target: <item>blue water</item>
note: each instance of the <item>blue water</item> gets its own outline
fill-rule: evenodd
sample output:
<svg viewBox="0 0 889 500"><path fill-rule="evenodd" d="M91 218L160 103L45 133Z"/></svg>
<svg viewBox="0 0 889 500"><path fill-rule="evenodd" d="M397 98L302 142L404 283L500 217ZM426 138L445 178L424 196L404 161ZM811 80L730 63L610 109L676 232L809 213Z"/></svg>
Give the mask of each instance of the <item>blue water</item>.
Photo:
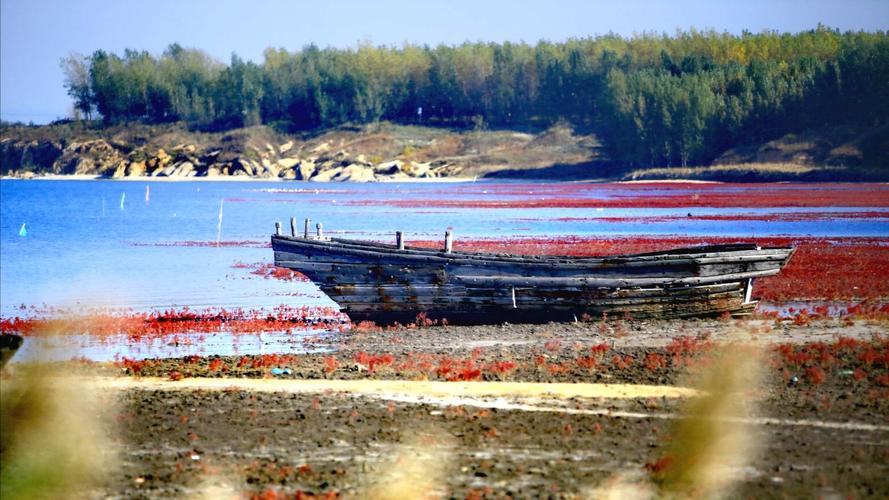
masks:
<svg viewBox="0 0 889 500"><path fill-rule="evenodd" d="M592 220L546 222L546 219L676 215L681 214L733 214L808 211L846 211L862 209L825 208L809 209L731 209L721 208L633 209L545 208L541 209L413 208L352 204L366 200L481 199L516 198L497 194L497 184L334 184L263 182L188 182L24 181L2 180L0 188L0 315L14 315L21 304L59 307L110 306L140 309L178 306L263 308L283 304L330 306L334 305L310 285L265 279L250 274L248 270L231 268L236 261L251 263L272 261L272 251L263 247L278 220L289 230L289 217L298 217L300 230L305 216L324 223L326 233L358 238L391 239L396 230L405 231L407 238L437 239L450 227L458 237L670 234L736 236L801 235L822 236L889 236L888 220L855 219L804 221L735 221L603 222ZM249 246L180 246L181 242L213 243L218 240L256 242ZM614 196L614 188L598 194L594 184L583 195ZM223 206L221 231L218 222L221 199ZM22 224L26 224L27 236L18 236ZM145 202L145 190L150 184L150 201ZM542 183L537 191L546 193L547 185ZM280 189L303 191L281 194ZM290 293L309 294L291 298Z"/></svg>
<svg viewBox="0 0 889 500"><path fill-rule="evenodd" d="M440 239L446 228L453 228L456 238L471 237L629 235L660 235L665 234L739 236L796 235L823 236L889 236L889 211L869 208L884 215L874 219L798 221L684 221L660 222L546 221L566 217L584 218L700 214L738 214L804 211L860 211L864 209L823 208L813 209L730 209L722 208L632 209L546 208L542 209L402 208L384 205L359 205L363 201L447 199L510 199L546 196L549 185L520 185L530 193L498 194L498 183L325 184L292 182L199 182L33 181L1 180L0 185L0 314L4 317L27 314L22 306L60 307L75 311L97 307L142 310L185 306L263 309L281 305L336 306L311 283L279 281L252 275L249 269L231 267L238 261L249 264L272 261L272 251L265 246L277 220L289 231L289 217L308 218L323 222L326 234L391 241L396 230L405 231L407 239ZM615 188L599 192L594 184L578 196L614 196ZM217 240L253 242L243 246L212 246ZM199 242L200 246L182 246L182 242ZM146 186L150 186L150 201L145 200ZM26 235L20 236L21 225L26 224ZM223 222L219 225L220 202Z"/></svg>

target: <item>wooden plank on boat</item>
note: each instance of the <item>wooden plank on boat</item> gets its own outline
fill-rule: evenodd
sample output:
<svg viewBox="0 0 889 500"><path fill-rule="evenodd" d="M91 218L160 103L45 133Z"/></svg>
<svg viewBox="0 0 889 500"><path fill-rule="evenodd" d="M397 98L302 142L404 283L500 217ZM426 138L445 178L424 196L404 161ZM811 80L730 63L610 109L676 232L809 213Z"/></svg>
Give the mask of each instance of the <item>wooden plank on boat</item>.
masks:
<svg viewBox="0 0 889 500"><path fill-rule="evenodd" d="M527 276L540 277L558 277L571 278L575 277L598 278L620 277L629 278L668 278L720 276L761 271L776 270L780 268L780 263L770 262L746 262L699 266L659 266L638 267L625 269L592 267L584 270L556 268L552 267L538 268L531 266L513 266L497 269L497 275L517 277ZM443 268L450 274L483 276L490 275L492 268L476 265L471 266L455 264L445 266L423 265L411 265L384 263L372 264L353 261L308 260L293 260L296 256L292 254L277 252L276 265L303 271L335 272L344 275L366 275L369 269L374 268L374 274L394 276L410 272L427 272L434 273Z"/></svg>
<svg viewBox="0 0 889 500"><path fill-rule="evenodd" d="M498 253L454 251L451 257L458 258L479 258L487 260L552 261L570 261L611 260L615 261L630 260L651 260L656 261L689 256L702 258L737 255L761 255L773 253L784 254L789 254L793 252L792 248L781 247L773 248L760 248L751 244L744 244L738 245L730 244L676 249L667 251L609 256L593 256L521 255ZM388 253L395 249L393 245L382 243L347 240L333 238L320 245L326 248L353 248ZM317 241L294 238L282 237L273 238L273 244L303 246L319 246ZM412 253L443 256L442 250L424 247L410 247L406 249Z"/></svg>
<svg viewBox="0 0 889 500"><path fill-rule="evenodd" d="M704 277L670 278L628 278L622 279L600 278L587 278L583 277L573 278L543 277L487 276L450 275L450 277L458 282L482 286L536 286L551 287L574 286L613 287L661 285L675 285L716 283L724 281L734 281L777 274L778 269L769 269L769 270Z"/></svg>
<svg viewBox="0 0 889 500"><path fill-rule="evenodd" d="M393 253L395 246L383 244L356 244L343 242L348 240L331 240L322 242L312 239L278 237L272 242L283 248L290 247L298 248L300 253L308 251L313 248L318 249L326 253L347 253L354 252L360 255L375 254L387 256L396 256L433 257L437 259L456 260L464 259L468 260L479 259L487 261L538 262L550 262L556 264L587 263L597 261L609 262L615 264L623 264L627 262L660 262L678 259L699 258L715 258L745 255L771 255L782 257L789 253L790 249L742 250L727 252L701 252L689 248L687 254L672 253L666 254L647 254L636 256L631 255L600 257L533 256L523 256L470 252L454 252L448 255L440 250L424 248L408 247L405 255Z"/></svg>
<svg viewBox="0 0 889 500"><path fill-rule="evenodd" d="M510 288L499 295L477 296L410 296L402 297L382 296L330 295L331 299L337 302L345 302L351 305L381 305L395 303L402 303L421 307L454 307L470 305L509 306L516 308L561 306L583 308L593 303L597 306L632 306L639 307L656 304L673 304L677 306L694 303L725 299L735 299L742 303L743 296L738 292L724 292L701 297L690 296L635 298L600 298L593 301L588 301L572 296L542 298L516 291L514 296Z"/></svg>
<svg viewBox="0 0 889 500"><path fill-rule="evenodd" d="M739 296L712 300L683 303L674 303L668 302L652 304L620 305L613 306L608 304L590 304L586 306L539 304L515 309L499 304L471 303L438 307L434 305L421 305L406 303L372 304L353 303L346 307L347 314L358 313L368 314L397 311L416 314L422 312L441 315L447 319L449 313L453 316L461 313L474 312L493 314L506 310L513 313L531 313L548 317L552 313L580 316L584 314L599 316L604 313L611 315L629 314L636 318L649 317L677 317L694 316L702 314L715 314L744 308Z"/></svg>
<svg viewBox="0 0 889 500"><path fill-rule="evenodd" d="M542 257L526 258L514 256L505 259L497 254L442 253L442 251L409 249L406 253L394 253L391 245L384 246L352 245L335 242L321 242L313 240L275 238L281 245L281 250L286 251L288 246L294 247L299 255L310 255L317 253L323 255L343 257L349 255L358 257L378 259L393 259L406 262L455 263L469 263L480 259L486 266L508 263L539 263L554 266L586 266L599 261L602 265L620 266L646 265L646 263L655 263L666 266L672 262L679 264L692 262L696 259L716 259L709 262L716 262L735 259L748 255L753 256L753 260L782 260L787 258L788 249L778 249L766 251L751 250L741 254L737 252L723 254L715 253L700 253L657 255L579 258L557 257Z"/></svg>

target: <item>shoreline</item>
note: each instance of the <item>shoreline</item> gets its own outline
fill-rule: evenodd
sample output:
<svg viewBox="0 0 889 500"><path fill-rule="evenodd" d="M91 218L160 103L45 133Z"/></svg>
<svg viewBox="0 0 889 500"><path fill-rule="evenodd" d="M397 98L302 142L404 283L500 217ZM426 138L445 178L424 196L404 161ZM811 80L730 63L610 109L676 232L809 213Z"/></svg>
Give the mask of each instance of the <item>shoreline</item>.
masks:
<svg viewBox="0 0 889 500"><path fill-rule="evenodd" d="M858 181L852 180L823 181L791 180L734 181L728 180L707 180L688 178L626 180L602 178L576 179L544 178L496 178L458 176L426 178L383 178L370 181L330 181L320 182L290 179L237 176L193 177L156 177L146 176L113 178L99 175L80 174L52 175L38 175L28 178L13 176L0 176L0 180L7 181L87 181L142 182L235 182L303 183L308 185L341 184L405 183L409 184L440 183L506 183L585 184L618 184L627 185L670 184L708 185L729 184L860 184L889 185L889 181L869 180Z"/></svg>
<svg viewBox="0 0 889 500"><path fill-rule="evenodd" d="M236 176L199 177L153 177L147 176L114 178L97 175L80 174L60 175L44 175L25 178L10 176L1 176L0 180L21 181L110 181L137 182L271 182L317 184L345 184L400 183L472 183L477 182L479 178L467 177L412 178L386 178L367 182L345 181L339 181L317 182L291 179Z"/></svg>
<svg viewBox="0 0 889 500"><path fill-rule="evenodd" d="M291 179L236 176L198 177L155 177L147 176L114 178L97 175L79 174L56 175L52 174L26 178L11 176L0 176L0 180L9 181L101 181L144 182L261 182L319 184L340 184L407 183L411 184L438 183L474 183L481 182L504 183L608 184L626 184L630 185L651 184L732 184L730 181L687 179L639 180L611 180L603 178L577 179L537 178L485 178L460 176L431 178L384 178L372 181L334 181L318 182ZM770 184L793 183L795 181L763 181ZM878 184L889 184L885 182L874 182Z"/></svg>

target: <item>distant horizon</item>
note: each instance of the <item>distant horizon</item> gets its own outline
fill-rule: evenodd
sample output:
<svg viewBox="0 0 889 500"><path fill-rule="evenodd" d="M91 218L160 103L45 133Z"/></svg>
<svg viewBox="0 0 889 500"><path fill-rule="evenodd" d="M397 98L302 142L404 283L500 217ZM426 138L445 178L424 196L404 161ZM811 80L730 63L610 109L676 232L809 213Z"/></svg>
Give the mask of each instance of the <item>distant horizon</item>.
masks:
<svg viewBox="0 0 889 500"><path fill-rule="evenodd" d="M296 52L310 45L348 50L367 44L383 47L457 45L464 43L523 43L553 42L616 35L626 38L671 35L679 32L700 31L732 34L772 32L797 33L816 29L819 25L842 32L885 32L889 27L889 2L866 0L843 4L820 0L805 2L755 0L741 4L688 0L681 2L661 2L650 0L629 0L619 3L566 1L543 5L527 2L471 2L467 1L415 3L395 0L377 2L343 1L323 5L275 0L247 4L231 0L196 0L181 4L164 0L147 5L127 1L89 0L70 4L61 0L4 0L0 6L0 120L40 124L70 116L71 102L64 89L60 60L71 53L90 54L98 49L120 54L126 48L158 54L173 43L201 50L227 65L232 54L260 64L268 47Z"/></svg>

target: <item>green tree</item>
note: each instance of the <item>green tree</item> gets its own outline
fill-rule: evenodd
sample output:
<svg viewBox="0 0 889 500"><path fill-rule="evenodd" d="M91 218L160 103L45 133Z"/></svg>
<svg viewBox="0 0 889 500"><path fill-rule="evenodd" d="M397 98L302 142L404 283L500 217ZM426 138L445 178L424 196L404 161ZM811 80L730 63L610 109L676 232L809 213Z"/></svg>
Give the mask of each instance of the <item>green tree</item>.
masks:
<svg viewBox="0 0 889 500"><path fill-rule="evenodd" d="M60 64L64 74L65 80L65 87L69 96L72 98L75 109L82 113L88 121L92 119L93 101L93 96L91 87L90 70L90 64L89 59L82 55L73 53L62 59Z"/></svg>

